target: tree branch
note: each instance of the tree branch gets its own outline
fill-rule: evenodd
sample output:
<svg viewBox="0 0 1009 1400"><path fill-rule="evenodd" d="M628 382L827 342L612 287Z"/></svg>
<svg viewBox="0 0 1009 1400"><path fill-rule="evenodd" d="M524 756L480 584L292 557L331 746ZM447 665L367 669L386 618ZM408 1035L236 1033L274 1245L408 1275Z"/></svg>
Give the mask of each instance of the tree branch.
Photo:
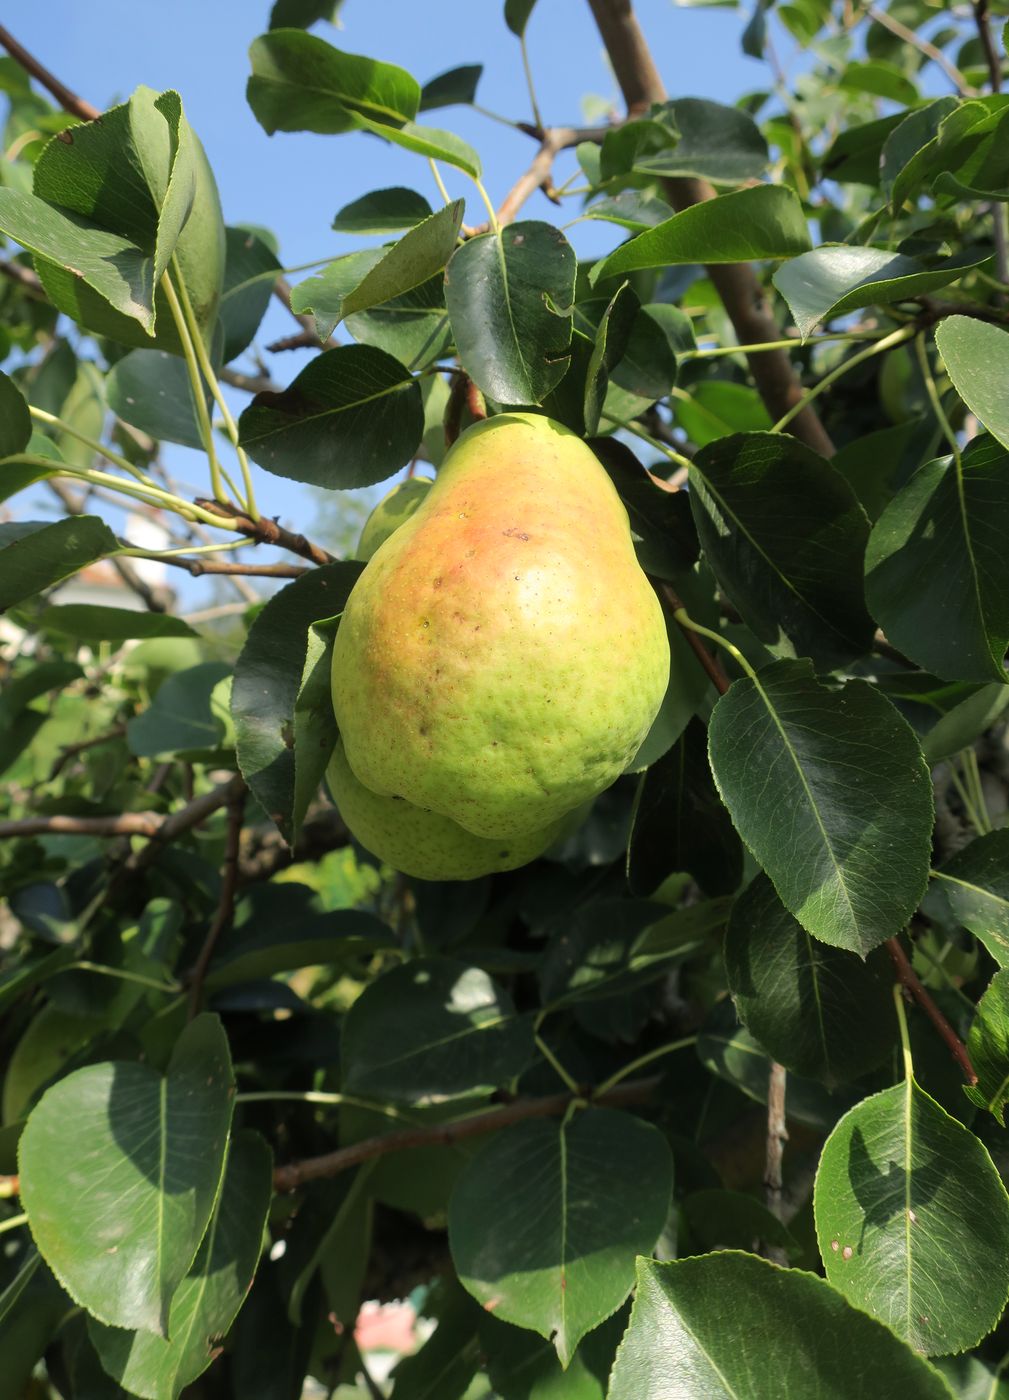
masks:
<svg viewBox="0 0 1009 1400"><path fill-rule="evenodd" d="M198 825L220 807L232 801L245 787L244 780L237 776L195 799L174 813L166 814L150 811L91 817L66 816L54 814L0 821L0 839L46 834L60 834L106 836L139 836L148 838L151 842L144 854L175 839L184 832Z"/></svg>
<svg viewBox="0 0 1009 1400"><path fill-rule="evenodd" d="M26 294L33 299L48 303L48 298L37 276L32 270L13 260L0 259L0 273L19 285Z"/></svg>
<svg viewBox="0 0 1009 1400"><path fill-rule="evenodd" d="M236 507L205 498L196 498L195 504L221 517L229 528L261 543L272 544L305 558L318 565L334 562L335 556L310 541L302 534L296 534L279 525L275 520L263 517L254 521L244 514Z"/></svg>
<svg viewBox="0 0 1009 1400"><path fill-rule="evenodd" d="M85 121L92 121L101 115L99 110L73 92L50 72L4 28L0 25L0 43L16 61L52 95L63 109Z"/></svg>
<svg viewBox="0 0 1009 1400"><path fill-rule="evenodd" d="M655 102L667 101L667 94L629 0L588 0L631 116L641 112ZM782 336L750 264L710 264L706 270L720 297L741 345L779 340ZM748 354L749 368L761 396L775 422L798 403L803 392L786 353L782 349ZM679 177L661 181L673 206L679 211L716 197L716 191L707 180ZM789 425L789 431L823 456L833 456L834 448L814 409L804 408Z"/></svg>
<svg viewBox="0 0 1009 1400"><path fill-rule="evenodd" d="M276 1167L273 1178L275 1192L289 1192L309 1181L329 1178L365 1161L408 1148L452 1144L534 1118L562 1116L577 1099L567 1092L540 1098L522 1098L498 1108L452 1122L412 1127L366 1139L329 1153ZM643 1101L651 1097L663 1077L656 1075L646 1079L624 1082L591 1102L613 1106Z"/></svg>
<svg viewBox="0 0 1009 1400"><path fill-rule="evenodd" d="M966 1047L918 977L898 940L894 937L887 940L885 945L893 963L898 980L926 1014L947 1046L953 1059L957 1062L969 1084L976 1084L978 1079Z"/></svg>
<svg viewBox="0 0 1009 1400"><path fill-rule="evenodd" d="M235 577L243 576L294 579L302 576L308 571L308 567L283 564L265 565L246 564L233 562L217 561L153 554L147 557L169 566L185 569L191 576L196 577L213 574Z"/></svg>
<svg viewBox="0 0 1009 1400"><path fill-rule="evenodd" d="M541 141L541 145L528 170L520 177L502 203L498 212L498 223L503 226L514 221L521 207L537 189L543 189L548 199L555 203L561 202L553 193L552 180L552 167L557 154L584 141L601 142L610 127L590 128L558 127L548 129L541 133L530 127L525 127L526 133L538 136Z"/></svg>
<svg viewBox="0 0 1009 1400"><path fill-rule="evenodd" d="M724 695L730 687L731 683L718 658L708 651L699 635L691 629L678 624L682 634L715 687L719 695ZM651 581L654 587L673 613L684 608L684 604L670 584L652 577Z"/></svg>
<svg viewBox="0 0 1009 1400"><path fill-rule="evenodd" d="M780 1063L771 1062L767 1096L767 1122L764 1185L765 1189L765 1202L769 1211L779 1220L783 1220L783 1155L788 1136L786 1121L786 1102L787 1072ZM764 1242L763 1255L775 1263L788 1264L786 1251Z"/></svg>
<svg viewBox="0 0 1009 1400"><path fill-rule="evenodd" d="M224 860L221 875L221 887L216 911L193 969L189 988L188 1019L193 1020L201 1009L205 978L214 952L220 937L231 925L234 915L235 897L238 883L241 834L247 794L247 789L243 781L242 787L228 799L228 825Z"/></svg>
<svg viewBox="0 0 1009 1400"><path fill-rule="evenodd" d="M218 373L218 378L223 382L242 391L254 394L265 392L277 392L279 387L267 374L249 375L225 366Z"/></svg>

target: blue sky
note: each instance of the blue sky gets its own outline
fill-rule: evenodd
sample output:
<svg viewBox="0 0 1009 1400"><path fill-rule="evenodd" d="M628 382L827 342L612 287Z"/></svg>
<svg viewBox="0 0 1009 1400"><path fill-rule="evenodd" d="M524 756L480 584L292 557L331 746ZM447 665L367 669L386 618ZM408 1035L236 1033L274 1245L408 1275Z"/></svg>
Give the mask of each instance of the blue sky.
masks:
<svg viewBox="0 0 1009 1400"><path fill-rule="evenodd" d="M174 0L169 6L145 0L50 0L17 10L15 35L70 86L100 107L122 100L139 84L179 90L191 123L204 143L219 182L226 221L266 225L276 233L285 267L344 253L358 244L329 228L337 208L369 190L396 184L412 185L437 205L438 197L424 160L363 135L320 137L305 133L265 136L244 100L249 42L266 27L271 0ZM475 62L485 65L477 101L516 120L530 117L518 43L504 25L502 0L345 0L340 30L322 24L313 31L341 48L405 66L422 82L454 66ZM765 66L742 55L738 44L747 11L676 6L669 0L639 0L638 14L671 95L702 96L726 102L767 83ZM582 99L590 94L620 103L586 0L539 0L527 30L531 62L546 123L582 122ZM433 114L430 120L455 131L480 150L490 195L498 204L536 151L529 138L462 107ZM310 532L311 497L303 488L256 469L256 487L261 509ZM183 448L168 448L170 465L181 478L203 480L202 457ZM570 236L582 253L611 245L614 231L581 225ZM260 346L297 328L275 303L258 339ZM267 356L274 379L287 384L306 360L305 354ZM467 196L469 220L483 219L466 177L445 170L451 194ZM558 211L538 193L527 205L523 216L557 220ZM237 395L236 410L248 400Z"/></svg>

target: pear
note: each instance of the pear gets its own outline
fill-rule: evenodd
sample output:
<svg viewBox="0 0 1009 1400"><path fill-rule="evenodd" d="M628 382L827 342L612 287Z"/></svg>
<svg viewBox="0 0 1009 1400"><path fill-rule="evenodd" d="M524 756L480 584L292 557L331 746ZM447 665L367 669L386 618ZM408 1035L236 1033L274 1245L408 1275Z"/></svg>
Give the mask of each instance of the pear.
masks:
<svg viewBox="0 0 1009 1400"><path fill-rule="evenodd" d="M368 562L382 543L412 515L432 484L428 477L411 477L393 487L375 507L368 517L362 530L355 557L359 562Z"/></svg>
<svg viewBox="0 0 1009 1400"><path fill-rule="evenodd" d="M487 874L513 869L532 860L568 832L569 818L564 818L542 831L528 832L518 837L491 839L474 835L449 818L423 810L403 799L376 795L358 781L347 762L342 744L338 742L326 774L331 792L345 824L362 846L393 868L420 879L440 881L473 879Z"/></svg>
<svg viewBox="0 0 1009 1400"><path fill-rule="evenodd" d="M575 433L542 415L508 412L475 424L458 438L417 510L376 552L353 587L333 647L333 702L348 762L359 781L380 796L399 797L489 839L541 830L610 785L632 760L663 700L669 672L668 640L660 605L635 557L626 511L601 463Z"/></svg>

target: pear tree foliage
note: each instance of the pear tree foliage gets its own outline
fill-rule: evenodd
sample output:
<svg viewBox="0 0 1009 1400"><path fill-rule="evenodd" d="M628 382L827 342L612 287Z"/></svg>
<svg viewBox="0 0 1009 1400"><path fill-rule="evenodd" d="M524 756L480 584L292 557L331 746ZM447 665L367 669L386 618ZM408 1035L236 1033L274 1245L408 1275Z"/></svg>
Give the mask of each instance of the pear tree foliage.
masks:
<svg viewBox="0 0 1009 1400"><path fill-rule="evenodd" d="M256 123L311 175L306 132L325 140L342 254L296 269L271 230L237 223L179 92L140 86L102 111L82 66L57 78L13 40L0 64L0 782L0 1396L16 1400L335 1395L342 1400L779 1400L1003 1396L1009 1339L1009 996L1009 118L1004 3L745 6L720 32L753 60L755 90L730 103L691 95L688 63L645 63L650 6L593 0L578 21L603 42L624 99L594 125L555 110L535 0L507 0L472 25L473 63L430 75L355 50L355 1L276 0L251 46L245 100ZM388 1302L404 1308L410 1337L391 1371L379 1368L363 1321ZM522 165L485 172L480 123L499 116L529 145ZM279 477L318 505L272 519L256 501ZM340 150L368 142L372 186L341 184ZM487 112L482 62L498 66L516 110Z"/></svg>

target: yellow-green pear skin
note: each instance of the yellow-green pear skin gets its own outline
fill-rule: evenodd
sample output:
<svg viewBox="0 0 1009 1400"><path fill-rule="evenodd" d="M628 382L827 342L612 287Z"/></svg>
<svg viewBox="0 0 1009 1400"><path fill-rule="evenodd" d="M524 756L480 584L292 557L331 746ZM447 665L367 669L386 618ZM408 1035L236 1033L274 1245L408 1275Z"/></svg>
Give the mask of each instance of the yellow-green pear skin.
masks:
<svg viewBox="0 0 1009 1400"><path fill-rule="evenodd" d="M377 550L414 512L432 485L431 479L423 477L411 477L393 487L379 502L368 517L362 530L356 553L356 559L361 562L368 562Z"/></svg>
<svg viewBox="0 0 1009 1400"><path fill-rule="evenodd" d="M529 832L517 837L490 839L472 834L447 817L418 808L406 800L374 794L360 783L349 767L342 744L338 742L327 772L330 790L346 826L364 848L393 868L416 878L435 881L467 880L515 868L534 859L568 831L568 818L559 820L543 831Z"/></svg>
<svg viewBox="0 0 1009 1400"><path fill-rule="evenodd" d="M635 557L626 511L601 463L575 433L542 415L507 412L471 426L453 446L419 508L376 552L353 588L335 639L332 670L334 708L349 764L360 781L377 794L398 797L443 815L481 837L513 836L543 828L611 784L633 758L663 699L669 672L668 640L660 605Z"/></svg>

